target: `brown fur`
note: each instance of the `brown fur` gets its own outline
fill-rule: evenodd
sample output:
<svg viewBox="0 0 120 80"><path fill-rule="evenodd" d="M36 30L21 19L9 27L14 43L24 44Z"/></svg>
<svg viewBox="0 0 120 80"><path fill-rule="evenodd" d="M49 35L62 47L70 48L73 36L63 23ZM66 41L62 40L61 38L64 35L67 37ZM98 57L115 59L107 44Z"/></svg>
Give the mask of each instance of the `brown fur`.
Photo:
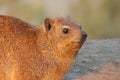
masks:
<svg viewBox="0 0 120 80"><path fill-rule="evenodd" d="M108 63L99 70L95 72L91 73L88 74L84 76L79 78L78 80L120 80L120 63L116 62L110 62Z"/></svg>
<svg viewBox="0 0 120 80"><path fill-rule="evenodd" d="M79 26L73 22L68 19L62 18L58 18L52 19L46 18L44 24L40 26L36 27L25 22L19 19L13 17L7 16L2 16L1 14L0 19L0 80L60 80L69 69L72 64L75 54L80 48L85 40L86 36L82 36L82 34L85 34ZM69 33L65 34L64 32L63 34L63 28L67 26L68 29L69 27Z"/></svg>

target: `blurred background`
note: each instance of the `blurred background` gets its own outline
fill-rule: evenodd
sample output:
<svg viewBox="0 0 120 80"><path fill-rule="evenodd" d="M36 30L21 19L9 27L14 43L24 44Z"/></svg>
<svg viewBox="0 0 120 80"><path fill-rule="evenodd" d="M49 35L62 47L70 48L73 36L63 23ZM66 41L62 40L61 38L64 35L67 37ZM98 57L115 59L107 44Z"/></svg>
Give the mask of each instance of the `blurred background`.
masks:
<svg viewBox="0 0 120 80"><path fill-rule="evenodd" d="M6 15L13 16L17 17L34 25L38 25L44 22L44 18L49 17L64 17L69 16L76 22L80 24L81 24L82 28L87 32L89 37L88 36L89 41L91 39L107 39L116 38L120 38L120 0L0 0L0 15Z"/></svg>

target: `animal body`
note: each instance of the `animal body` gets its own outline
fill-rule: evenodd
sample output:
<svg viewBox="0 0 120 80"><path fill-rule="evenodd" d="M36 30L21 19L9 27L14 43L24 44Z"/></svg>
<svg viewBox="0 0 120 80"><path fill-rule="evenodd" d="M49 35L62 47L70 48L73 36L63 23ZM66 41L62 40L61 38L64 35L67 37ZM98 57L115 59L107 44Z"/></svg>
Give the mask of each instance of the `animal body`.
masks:
<svg viewBox="0 0 120 80"><path fill-rule="evenodd" d="M71 66L76 53L80 48L84 42L86 38L87 34L83 31L82 31L81 27L70 20L65 18L58 18L50 19L52 18L47 18L44 20L44 24L39 26L34 26L28 23L17 18L16 18L9 16L0 15L0 80L61 80L62 78L65 74L70 68Z"/></svg>

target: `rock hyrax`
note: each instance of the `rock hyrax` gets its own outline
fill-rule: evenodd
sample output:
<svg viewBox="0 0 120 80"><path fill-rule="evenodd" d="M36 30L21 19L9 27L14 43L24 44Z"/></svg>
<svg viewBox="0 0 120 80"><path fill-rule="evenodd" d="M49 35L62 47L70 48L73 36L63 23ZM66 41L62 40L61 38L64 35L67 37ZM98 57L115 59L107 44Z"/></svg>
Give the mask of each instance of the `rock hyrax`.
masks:
<svg viewBox="0 0 120 80"><path fill-rule="evenodd" d="M52 19L50 18L46 18L43 25L37 26L30 25L30 24L17 18L6 16L0 15L0 80L60 80L69 69L72 64L75 54L76 54L84 42L86 38L87 34L83 31L82 31L81 27L70 20L65 18L56 18Z"/></svg>

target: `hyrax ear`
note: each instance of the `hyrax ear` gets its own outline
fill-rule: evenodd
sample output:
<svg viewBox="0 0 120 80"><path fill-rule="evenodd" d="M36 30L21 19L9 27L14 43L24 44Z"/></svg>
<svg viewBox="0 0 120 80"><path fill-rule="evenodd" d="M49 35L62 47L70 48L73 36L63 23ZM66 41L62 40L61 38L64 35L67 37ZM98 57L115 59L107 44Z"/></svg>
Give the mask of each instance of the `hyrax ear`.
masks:
<svg viewBox="0 0 120 80"><path fill-rule="evenodd" d="M49 32L50 31L52 26L52 21L53 23L52 19L48 18L47 17L44 21L46 32Z"/></svg>

